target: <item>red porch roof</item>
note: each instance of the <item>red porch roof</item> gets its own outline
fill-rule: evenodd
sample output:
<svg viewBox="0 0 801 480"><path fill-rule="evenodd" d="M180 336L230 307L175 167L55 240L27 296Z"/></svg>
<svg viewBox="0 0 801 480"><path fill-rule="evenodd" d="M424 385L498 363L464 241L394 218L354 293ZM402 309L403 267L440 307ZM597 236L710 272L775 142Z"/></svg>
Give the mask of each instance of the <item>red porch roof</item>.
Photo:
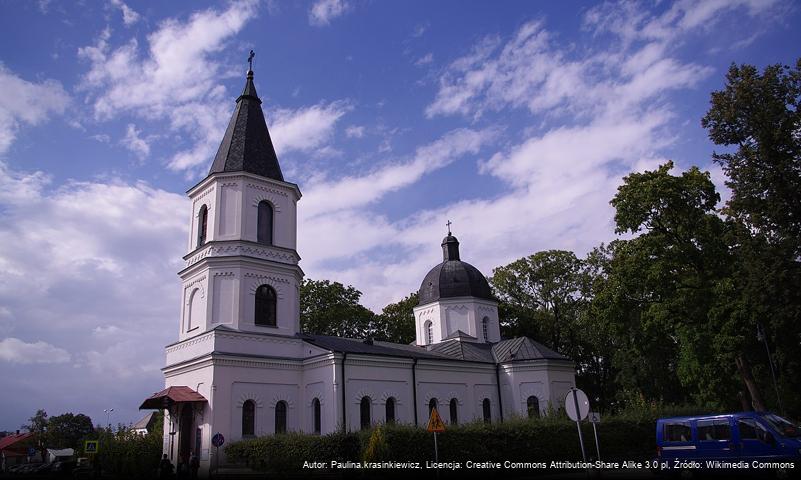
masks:
<svg viewBox="0 0 801 480"><path fill-rule="evenodd" d="M155 393L143 402L139 409L160 409L169 408L172 404L184 402L206 402L207 400L200 394L196 391L186 386L171 386L159 392Z"/></svg>

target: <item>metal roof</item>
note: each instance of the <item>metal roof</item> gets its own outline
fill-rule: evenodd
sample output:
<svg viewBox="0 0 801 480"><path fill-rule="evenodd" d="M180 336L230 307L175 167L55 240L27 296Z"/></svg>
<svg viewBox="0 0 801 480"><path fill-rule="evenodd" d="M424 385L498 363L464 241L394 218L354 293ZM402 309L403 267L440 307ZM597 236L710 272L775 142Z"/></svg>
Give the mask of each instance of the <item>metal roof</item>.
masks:
<svg viewBox="0 0 801 480"><path fill-rule="evenodd" d="M365 340L322 335L307 334L303 334L300 338L309 343L326 350L338 352L390 356L409 358L422 358L446 360L450 359L447 356L430 352L424 348L412 345L399 344L390 342Z"/></svg>
<svg viewBox="0 0 801 480"><path fill-rule="evenodd" d="M237 104L210 170L209 174L228 172L244 171L272 179L283 181L283 177L276 153L272 143L258 96L253 81L253 72L248 70L246 84L242 94L236 100Z"/></svg>
<svg viewBox="0 0 801 480"><path fill-rule="evenodd" d="M171 404L183 402L206 402L206 399L196 391L186 386L171 386L159 392L155 393L143 402L139 409L159 409L168 408Z"/></svg>
<svg viewBox="0 0 801 480"><path fill-rule="evenodd" d="M0 438L0 450L6 449L18 443L26 440L33 437L35 433L29 432L20 433L10 434L4 437Z"/></svg>
<svg viewBox="0 0 801 480"><path fill-rule="evenodd" d="M528 337L520 337L495 343L482 343L456 340L448 340L425 347L380 341L375 341L320 335L304 334L299 337L309 343L323 349L338 352L438 360L457 360L486 363L506 363L518 361L550 359L551 360L570 360Z"/></svg>

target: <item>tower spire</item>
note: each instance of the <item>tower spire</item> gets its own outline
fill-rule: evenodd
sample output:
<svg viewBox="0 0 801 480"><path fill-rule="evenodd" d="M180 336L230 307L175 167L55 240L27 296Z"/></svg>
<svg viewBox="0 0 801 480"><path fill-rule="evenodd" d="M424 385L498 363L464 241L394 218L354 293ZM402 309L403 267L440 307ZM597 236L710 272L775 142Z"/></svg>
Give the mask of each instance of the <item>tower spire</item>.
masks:
<svg viewBox="0 0 801 480"><path fill-rule="evenodd" d="M261 106L262 102L258 96L254 82L254 73L252 69L252 61L255 54L251 49L248 59L249 69L247 73L245 86L241 94L236 100L236 106L210 170L208 174L227 172L242 171L281 181L284 180L274 147L272 143Z"/></svg>

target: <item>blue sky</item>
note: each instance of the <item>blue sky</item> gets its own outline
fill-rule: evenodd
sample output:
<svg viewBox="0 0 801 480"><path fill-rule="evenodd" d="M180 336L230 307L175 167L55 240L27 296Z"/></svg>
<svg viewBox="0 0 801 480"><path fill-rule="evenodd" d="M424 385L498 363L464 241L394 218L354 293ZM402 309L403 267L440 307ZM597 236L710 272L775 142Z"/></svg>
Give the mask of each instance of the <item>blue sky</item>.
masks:
<svg viewBox="0 0 801 480"><path fill-rule="evenodd" d="M700 125L711 91L721 88L730 63L795 63L801 39L798 5L791 2L745 0L629 3L321 0L306 2L74 2L1 0L0 5L0 216L0 429L15 429L39 407L52 415L81 411L102 423L104 408L116 408L111 422L137 421L139 401L162 386L163 346L178 338L179 278L190 213L183 193L206 174L245 78L247 52L254 48L256 83L286 179L299 184L304 196L299 205L299 251L307 277L350 283L364 293L364 302L375 310L414 291L429 268L440 260L439 244L449 218L462 244L462 257L486 272L527 254L553 248L574 250L581 256L597 244L614 239L610 201L626 172L652 168L671 158L680 170L698 164L722 187L724 176L709 160L713 149Z"/></svg>

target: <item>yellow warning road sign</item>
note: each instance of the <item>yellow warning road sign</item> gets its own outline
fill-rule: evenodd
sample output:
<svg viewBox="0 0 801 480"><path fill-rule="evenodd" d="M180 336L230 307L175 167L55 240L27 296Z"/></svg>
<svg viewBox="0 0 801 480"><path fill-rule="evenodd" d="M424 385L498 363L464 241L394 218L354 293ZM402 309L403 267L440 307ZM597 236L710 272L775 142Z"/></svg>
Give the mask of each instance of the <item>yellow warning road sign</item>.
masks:
<svg viewBox="0 0 801 480"><path fill-rule="evenodd" d="M431 411L430 417L427 426L427 431L432 432L445 432L445 425L437 411L435 406Z"/></svg>
<svg viewBox="0 0 801 480"><path fill-rule="evenodd" d="M98 453L99 448L99 441L95 440L87 440L86 442L85 440L84 452L88 454L91 454Z"/></svg>

